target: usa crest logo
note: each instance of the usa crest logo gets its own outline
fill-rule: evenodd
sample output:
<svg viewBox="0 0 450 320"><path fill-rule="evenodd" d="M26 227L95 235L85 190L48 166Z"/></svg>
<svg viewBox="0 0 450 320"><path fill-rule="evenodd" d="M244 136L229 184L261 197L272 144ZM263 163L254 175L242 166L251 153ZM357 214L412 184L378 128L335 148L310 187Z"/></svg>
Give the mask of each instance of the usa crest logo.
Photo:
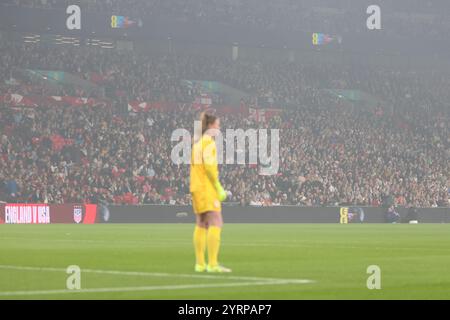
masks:
<svg viewBox="0 0 450 320"><path fill-rule="evenodd" d="M74 206L73 213L74 220L77 224L81 222L82 218L82 207L80 206Z"/></svg>

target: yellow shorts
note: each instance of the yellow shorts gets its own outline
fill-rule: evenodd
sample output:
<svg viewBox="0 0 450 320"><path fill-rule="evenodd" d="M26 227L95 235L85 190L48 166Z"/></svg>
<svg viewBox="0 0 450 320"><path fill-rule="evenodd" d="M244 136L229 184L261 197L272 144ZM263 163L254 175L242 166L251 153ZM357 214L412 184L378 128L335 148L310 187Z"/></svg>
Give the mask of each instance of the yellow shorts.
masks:
<svg viewBox="0 0 450 320"><path fill-rule="evenodd" d="M193 210L195 214L201 214L212 211L219 212L221 212L221 203L215 193L203 192L193 192L192 194L191 192L192 198Z"/></svg>

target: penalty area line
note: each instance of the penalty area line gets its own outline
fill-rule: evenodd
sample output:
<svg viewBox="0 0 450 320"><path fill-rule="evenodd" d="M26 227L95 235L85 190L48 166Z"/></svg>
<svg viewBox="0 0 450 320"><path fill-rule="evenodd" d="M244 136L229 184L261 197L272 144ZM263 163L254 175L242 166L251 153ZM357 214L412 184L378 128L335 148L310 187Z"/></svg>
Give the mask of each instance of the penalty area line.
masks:
<svg viewBox="0 0 450 320"><path fill-rule="evenodd" d="M41 295L85 293L101 293L124 292L154 291L161 290L176 290L193 289L216 288L236 287L253 286L278 285L299 284L306 284L311 283L311 281L305 280L299 280L295 281L289 280L280 280L278 281L263 281L257 282L253 281L249 282L237 282L229 283L207 284L175 285L153 286L127 287L98 288L71 290L67 289L57 290L45 290L23 291L0 292L0 296L12 296L35 295Z"/></svg>
<svg viewBox="0 0 450 320"><path fill-rule="evenodd" d="M198 274L186 274L164 273L145 272L133 271L105 270L80 268L81 273L108 274L110 275L129 276L161 277L183 278L204 279L230 280L264 282L285 282L287 281L291 283L311 283L315 282L314 280L304 279L289 279L277 278L255 277L242 276L224 275ZM66 272L65 268L45 267L19 266L13 265L0 265L0 269L7 270L30 271L57 272Z"/></svg>

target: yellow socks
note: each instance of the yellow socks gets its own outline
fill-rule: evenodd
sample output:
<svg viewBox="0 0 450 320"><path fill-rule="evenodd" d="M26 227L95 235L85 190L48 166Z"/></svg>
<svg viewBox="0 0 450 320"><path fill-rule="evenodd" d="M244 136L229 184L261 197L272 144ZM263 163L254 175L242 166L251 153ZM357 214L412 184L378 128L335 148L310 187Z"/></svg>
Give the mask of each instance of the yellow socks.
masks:
<svg viewBox="0 0 450 320"><path fill-rule="evenodd" d="M221 228L214 226L210 226L207 233L208 253L209 265L210 267L214 267L218 265L218 257L220 245L220 242Z"/></svg>
<svg viewBox="0 0 450 320"><path fill-rule="evenodd" d="M218 265L218 257L219 253L221 232L221 228L215 226L211 226L207 229L196 226L194 230L193 240L195 251L196 260L196 264L200 266L205 266L205 258L206 244L207 244L209 264L210 267L214 267Z"/></svg>
<svg viewBox="0 0 450 320"><path fill-rule="evenodd" d="M201 266L205 266L205 255L207 236L207 229L196 226L194 231L193 240L195 251L196 260L196 264Z"/></svg>

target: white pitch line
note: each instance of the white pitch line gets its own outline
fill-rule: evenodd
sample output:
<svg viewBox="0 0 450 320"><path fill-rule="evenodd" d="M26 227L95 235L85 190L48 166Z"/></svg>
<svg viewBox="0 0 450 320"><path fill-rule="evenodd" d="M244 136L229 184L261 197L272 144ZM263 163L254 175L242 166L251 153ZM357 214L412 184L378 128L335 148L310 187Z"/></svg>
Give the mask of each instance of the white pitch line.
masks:
<svg viewBox="0 0 450 320"><path fill-rule="evenodd" d="M136 276L161 277L195 278L196 279L214 279L233 280L256 281L266 281L264 282L274 281L278 282L280 281L285 282L287 281L291 283L311 283L315 281L307 279L293 279L273 278L257 277L235 276L207 275L209 274L182 274L160 273L147 272L127 271L107 270L91 269L87 269L81 268L81 273L87 273L108 274L113 275ZM26 271L37 271L60 272L66 272L66 269L62 268L46 267L15 266L13 265L0 265L0 269L4 269Z"/></svg>
<svg viewBox="0 0 450 320"><path fill-rule="evenodd" d="M121 292L153 291L160 290L174 290L193 289L216 288L234 287L253 286L275 285L296 284L306 284L311 282L308 280L298 280L294 282L287 280L282 280L278 281L245 282L239 282L216 284L203 284L181 285L152 286L130 287L97 288L73 290L64 289L60 290L47 290L25 291L20 291L0 292L0 296L11 296L34 295L44 295L76 293L98 293Z"/></svg>

